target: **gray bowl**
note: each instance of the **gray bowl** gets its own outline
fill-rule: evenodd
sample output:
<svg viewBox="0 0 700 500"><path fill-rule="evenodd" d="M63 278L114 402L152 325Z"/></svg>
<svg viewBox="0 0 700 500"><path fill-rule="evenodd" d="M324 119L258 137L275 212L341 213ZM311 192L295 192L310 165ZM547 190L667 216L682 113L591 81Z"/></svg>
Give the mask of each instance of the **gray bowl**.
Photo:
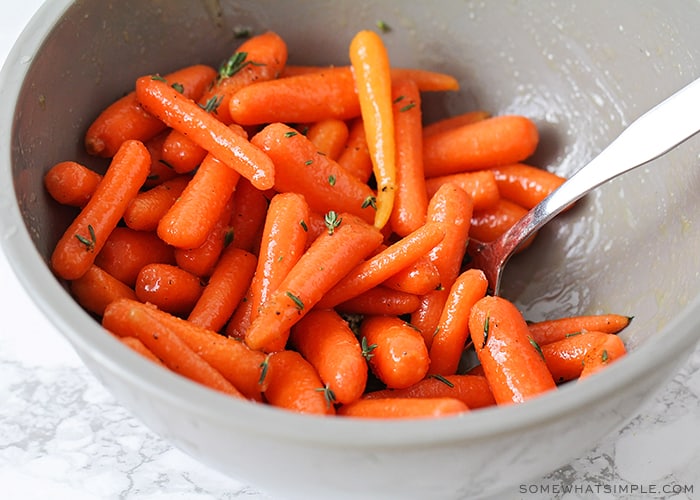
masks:
<svg viewBox="0 0 700 500"><path fill-rule="evenodd" d="M203 462L271 494L287 498L356 498L362 494L387 498L471 498L491 494L546 473L580 455L631 418L646 399L665 382L693 348L699 332L700 171L696 138L651 164L600 188L542 231L531 249L510 262L504 294L517 302L529 319L576 313L616 312L634 316L633 324L622 334L631 354L601 374L519 406L486 409L439 421L373 422L303 416L227 398L151 364L118 343L73 301L47 266L48 255L73 213L53 203L43 190L42 175L55 162L73 158L101 169L102 165L82 151L83 132L99 110L131 88L135 77L200 62L216 65L239 43L233 34L238 27L278 31L290 45L290 61L301 64L346 64L348 42L354 33L383 19L393 30L384 36L393 64L450 72L460 79L462 90L451 95L425 96L427 119L480 107L496 114L519 113L532 117L541 129L543 143L532 162L566 176L582 166L638 115L700 75L700 3L691 0L668 3L584 1L577 2L347 1L199 1L127 0L118 2L51 0L34 17L9 56L0 80L0 236L8 259L28 293L108 389L152 429Z"/></svg>

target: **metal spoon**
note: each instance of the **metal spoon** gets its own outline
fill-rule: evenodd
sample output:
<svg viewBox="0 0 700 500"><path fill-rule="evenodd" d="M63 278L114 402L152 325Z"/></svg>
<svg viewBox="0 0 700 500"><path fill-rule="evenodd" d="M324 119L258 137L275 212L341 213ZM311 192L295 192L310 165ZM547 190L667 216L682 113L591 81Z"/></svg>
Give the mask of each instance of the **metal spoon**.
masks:
<svg viewBox="0 0 700 500"><path fill-rule="evenodd" d="M641 116L631 124L595 158L577 172L530 211L499 238L489 243L470 241L470 252L474 267L482 269L487 277L493 295L499 294L503 270L513 253L534 233L573 203L600 185L624 173L656 159L700 131L700 78L689 84Z"/></svg>

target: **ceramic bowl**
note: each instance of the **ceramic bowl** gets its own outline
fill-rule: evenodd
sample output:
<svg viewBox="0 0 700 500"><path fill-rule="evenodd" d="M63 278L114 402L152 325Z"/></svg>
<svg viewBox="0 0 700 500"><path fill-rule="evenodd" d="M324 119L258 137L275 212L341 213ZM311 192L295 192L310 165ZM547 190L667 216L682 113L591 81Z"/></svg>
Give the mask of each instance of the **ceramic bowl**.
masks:
<svg viewBox="0 0 700 500"><path fill-rule="evenodd" d="M240 41L234 35L239 28L277 31L290 46L290 61L299 64L347 64L347 47L353 34L383 20L391 29L383 35L393 64L448 72L460 79L461 91L425 97L426 120L480 107L496 114L521 113L537 121L543 142L531 162L566 176L582 166L638 115L700 75L700 3L693 0L620 2L597 0L557 2L372 1L264 0L227 2L178 0L124 0L119 2L51 0L33 18L9 56L0 81L0 237L10 263L27 292L105 386L149 427L194 457L277 498L474 498L495 493L540 476L585 453L605 436L635 416L641 404L664 383L697 343L700 319L700 180L699 141L692 139L664 157L601 188L542 230L532 247L511 261L503 291L533 320L564 314L614 312L635 316L622 335L631 353L603 373L521 405L479 410L452 419L391 422L309 417L229 398L196 385L145 360L118 343L74 302L46 265L49 254L72 213L56 205L43 191L42 176L51 165L66 158L93 163L82 150L82 135L99 110L131 88L137 75L169 71L195 61L218 65Z"/></svg>

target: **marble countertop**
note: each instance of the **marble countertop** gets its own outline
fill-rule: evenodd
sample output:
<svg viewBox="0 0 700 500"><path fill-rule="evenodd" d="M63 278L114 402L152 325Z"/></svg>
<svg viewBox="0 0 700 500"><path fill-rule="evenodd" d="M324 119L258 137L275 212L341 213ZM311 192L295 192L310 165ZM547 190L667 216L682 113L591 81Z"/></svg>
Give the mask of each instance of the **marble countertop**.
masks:
<svg viewBox="0 0 700 500"><path fill-rule="evenodd" d="M150 431L117 402L84 366L70 346L32 303L15 278L5 257L0 252L0 302L3 306L3 319L0 327L0 497L10 499L41 499L64 500L135 498L164 499L185 498L190 499L269 498L246 485L203 466ZM566 466L530 483L521 485L499 498L611 499L616 498L671 498L679 500L700 498L700 345L668 384L621 430L598 443L592 443L590 452ZM12 13L5 9L0 21L0 61L4 61L16 37L43 0L25 0L14 3Z"/></svg>

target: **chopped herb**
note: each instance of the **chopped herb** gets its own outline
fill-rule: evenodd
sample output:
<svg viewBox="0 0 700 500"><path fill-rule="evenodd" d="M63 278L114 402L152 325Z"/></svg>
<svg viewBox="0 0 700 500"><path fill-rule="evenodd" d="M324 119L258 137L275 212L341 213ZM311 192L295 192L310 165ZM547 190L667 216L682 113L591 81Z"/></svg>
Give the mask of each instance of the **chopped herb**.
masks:
<svg viewBox="0 0 700 500"><path fill-rule="evenodd" d="M305 221L303 220L302 219L299 223L305 232L308 232L308 227Z"/></svg>
<svg viewBox="0 0 700 500"><path fill-rule="evenodd" d="M261 369L260 376L258 382L261 386L263 384L267 375L269 367L269 362L271 355L269 353L261 363L260 365Z"/></svg>
<svg viewBox="0 0 700 500"><path fill-rule="evenodd" d="M483 331L483 340L481 348L483 349L486 346L488 339L490 327L490 316L489 318L488 314L484 322Z"/></svg>
<svg viewBox="0 0 700 500"><path fill-rule="evenodd" d="M391 31L391 28L385 21L381 20L377 20L376 25L379 30L383 33L387 33Z"/></svg>
<svg viewBox="0 0 700 500"><path fill-rule="evenodd" d="M335 176L331 175L328 177L328 181L331 186L335 186L336 180Z"/></svg>
<svg viewBox="0 0 700 500"><path fill-rule="evenodd" d="M287 138L295 136L299 133L295 131L289 131L284 134L284 137L288 137Z"/></svg>
<svg viewBox="0 0 700 500"><path fill-rule="evenodd" d="M327 407L330 408L336 401L336 397L334 393L327 384L325 387L316 388L315 390L319 392L323 392L324 398L326 402Z"/></svg>
<svg viewBox="0 0 700 500"><path fill-rule="evenodd" d="M246 61L247 52L236 52L224 63L220 66L218 76L219 80L233 76L249 64L261 66L265 64Z"/></svg>
<svg viewBox="0 0 700 500"><path fill-rule="evenodd" d="M367 339L363 336L361 340L361 345L362 355L368 362L374 355L372 351L377 348L377 344L373 344L369 345Z"/></svg>
<svg viewBox="0 0 700 500"><path fill-rule="evenodd" d="M337 227L341 224L343 218L339 218L336 212L332 210L325 214L324 219L325 224L328 229L328 234L332 235Z"/></svg>
<svg viewBox="0 0 700 500"><path fill-rule="evenodd" d="M528 339L531 345L535 348L542 359L544 359L544 355L542 350L540 346L532 337L528 336Z"/></svg>
<svg viewBox="0 0 700 500"><path fill-rule="evenodd" d="M181 93L185 92L184 91L184 87L182 84L178 83L174 83L170 86L178 92Z"/></svg>
<svg viewBox="0 0 700 500"><path fill-rule="evenodd" d="M326 156L326 153L322 151L317 151L317 155L318 154L322 156Z"/></svg>
<svg viewBox="0 0 700 500"><path fill-rule="evenodd" d="M454 384L443 376L438 374L431 374L430 377L440 381L441 382L447 385L448 387L453 388Z"/></svg>
<svg viewBox="0 0 700 500"><path fill-rule="evenodd" d="M361 208L365 208L370 207L374 208L376 211L376 197L372 196L368 196L363 202L361 206Z"/></svg>
<svg viewBox="0 0 700 500"><path fill-rule="evenodd" d="M579 331L575 332L568 333L564 336L567 338L577 336L582 334L584 332L582 331Z"/></svg>
<svg viewBox="0 0 700 500"><path fill-rule="evenodd" d="M609 358L608 351L605 349L602 351L601 358L602 363L606 364L607 363Z"/></svg>
<svg viewBox="0 0 700 500"><path fill-rule="evenodd" d="M155 74L151 76L152 80L164 82L167 82L167 80L163 77L161 75Z"/></svg>
<svg viewBox="0 0 700 500"><path fill-rule="evenodd" d="M414 102L409 102L411 103L407 104L399 109L400 112L405 112L415 107L416 103Z"/></svg>
<svg viewBox="0 0 700 500"><path fill-rule="evenodd" d="M304 166L305 165L307 166L312 164L313 162L313 160L309 159L304 162Z"/></svg>
<svg viewBox="0 0 700 500"><path fill-rule="evenodd" d="M301 312L304 308L304 304L302 300L291 292L287 290L286 294L294 303L296 307Z"/></svg>
<svg viewBox="0 0 700 500"><path fill-rule="evenodd" d="M399 103L401 101L406 97L402 95L401 95L396 98L395 98L393 102L395 103Z"/></svg>
<svg viewBox="0 0 700 500"><path fill-rule="evenodd" d="M224 247L227 247L233 242L234 238L234 232L233 228L230 228L225 231L224 236Z"/></svg>
<svg viewBox="0 0 700 500"><path fill-rule="evenodd" d="M87 237L77 234L75 235L78 240L86 247L87 251L93 252L95 250L96 242L96 237L94 229L92 225L88 224L87 229L88 229L89 237Z"/></svg>
<svg viewBox="0 0 700 500"><path fill-rule="evenodd" d="M223 95L216 95L209 98L205 104L199 106L209 113L216 113L223 99Z"/></svg>
<svg viewBox="0 0 700 500"><path fill-rule="evenodd" d="M240 26L234 28L233 33L235 38L240 39L244 38L248 38L253 35L252 34L252 29L249 27Z"/></svg>
<svg viewBox="0 0 700 500"><path fill-rule="evenodd" d="M440 326L437 326L434 331L433 333L433 337L437 336L437 335L440 331Z"/></svg>

